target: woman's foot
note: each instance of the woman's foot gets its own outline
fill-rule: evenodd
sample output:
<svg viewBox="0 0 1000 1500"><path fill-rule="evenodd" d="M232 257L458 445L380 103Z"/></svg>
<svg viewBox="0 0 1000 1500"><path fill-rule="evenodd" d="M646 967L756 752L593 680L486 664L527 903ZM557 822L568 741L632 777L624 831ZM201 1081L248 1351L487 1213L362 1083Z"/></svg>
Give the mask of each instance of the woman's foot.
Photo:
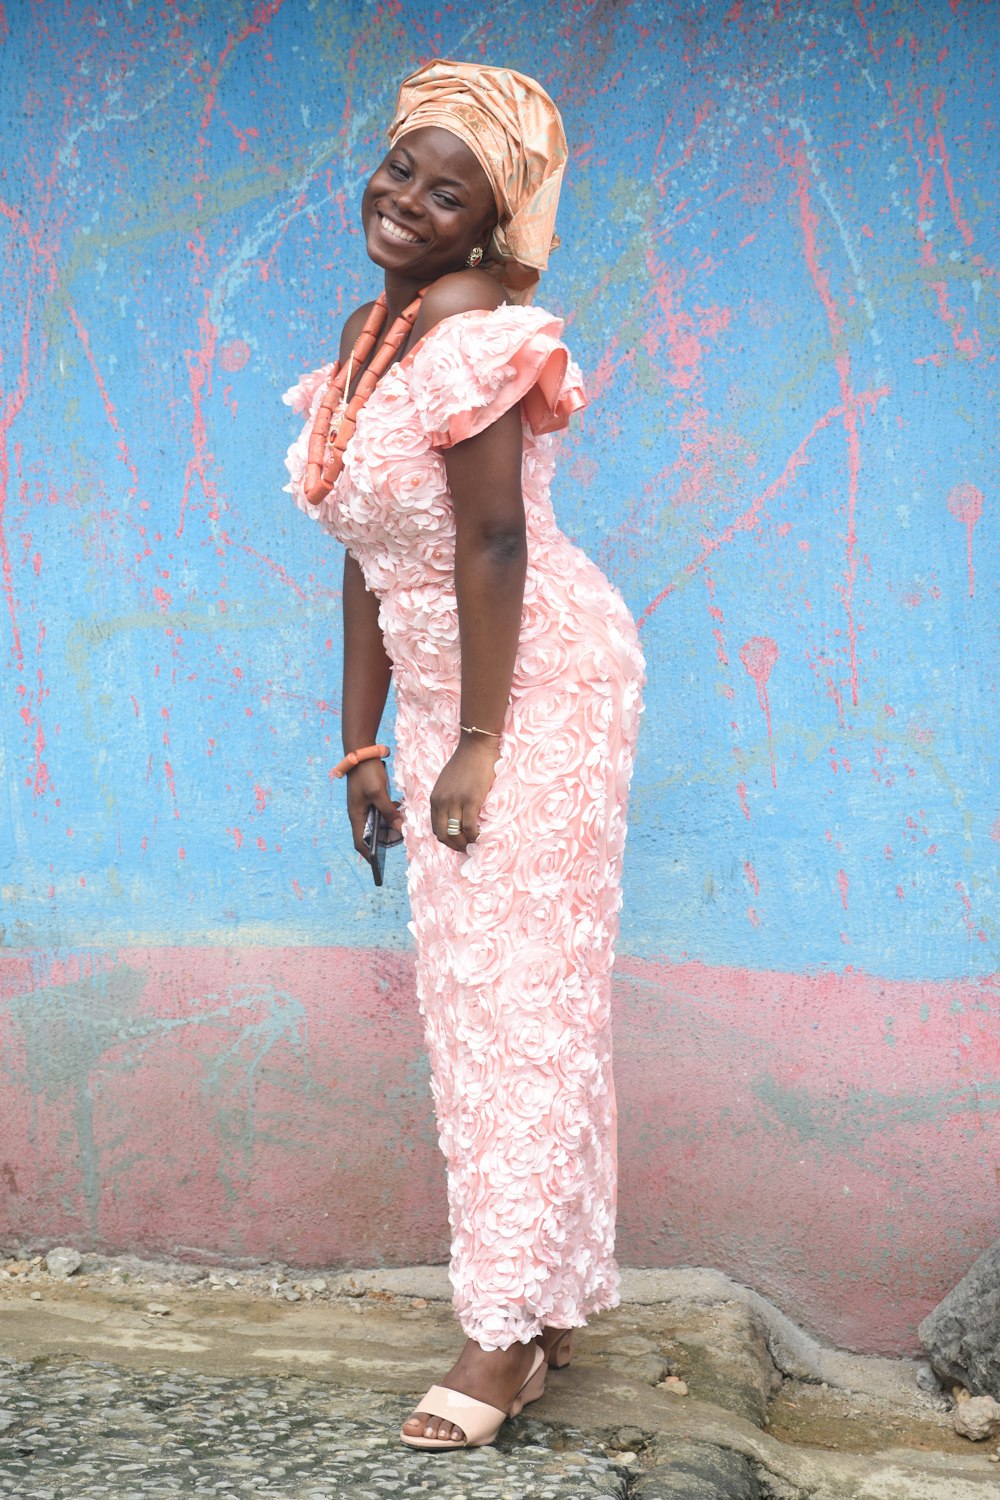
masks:
<svg viewBox="0 0 1000 1500"><path fill-rule="evenodd" d="M527 1379L535 1356L536 1343L516 1343L509 1350L485 1352L476 1342L468 1340L455 1364L439 1384L506 1412ZM462 1429L432 1414L417 1411L404 1423L402 1431L407 1435L457 1443L464 1440L465 1435Z"/></svg>

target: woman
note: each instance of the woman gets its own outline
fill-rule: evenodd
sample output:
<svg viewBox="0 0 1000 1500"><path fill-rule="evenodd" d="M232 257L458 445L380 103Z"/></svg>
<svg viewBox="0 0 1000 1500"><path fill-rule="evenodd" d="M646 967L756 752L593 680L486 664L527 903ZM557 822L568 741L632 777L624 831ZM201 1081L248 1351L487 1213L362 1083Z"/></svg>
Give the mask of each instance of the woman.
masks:
<svg viewBox="0 0 1000 1500"><path fill-rule="evenodd" d="M338 365L306 378L284 398L311 418L288 460L296 502L345 543L343 728L348 812L359 852L371 806L405 836L418 972L441 1144L447 1160L455 1306L468 1341L451 1371L427 1394L400 1434L412 1446L447 1448L493 1442L503 1419L542 1394L547 1365L568 1363L570 1330L619 1300L613 1252L616 1168L609 997L627 797L643 679L635 628L620 596L556 527L549 499L554 432L585 402L577 370L560 341L561 321L527 304L550 251L566 145L558 111L536 82L512 71L438 60L405 80L389 134L391 149L364 190L362 220L369 257L385 274L384 302L362 306L346 321ZM396 693L396 771L403 804L393 801L377 736L392 674Z"/></svg>

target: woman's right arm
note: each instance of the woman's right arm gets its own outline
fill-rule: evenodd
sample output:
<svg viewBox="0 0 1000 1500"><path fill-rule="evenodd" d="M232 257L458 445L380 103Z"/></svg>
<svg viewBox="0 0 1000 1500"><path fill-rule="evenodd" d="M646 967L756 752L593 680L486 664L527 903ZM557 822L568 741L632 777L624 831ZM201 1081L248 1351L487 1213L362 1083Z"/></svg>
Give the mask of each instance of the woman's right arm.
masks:
<svg viewBox="0 0 1000 1500"><path fill-rule="evenodd" d="M378 621L379 603L377 596L367 589L361 569L354 557L345 550L342 597L344 642L342 702L342 734L345 753L376 743L391 678L391 667ZM389 795L388 778L383 760L368 760L347 773L347 806L355 849L365 855L362 837L368 807L375 804L392 825L399 827L401 820L398 805ZM343 329L339 356L341 364L347 359L371 308L371 303L359 307L348 319Z"/></svg>
<svg viewBox="0 0 1000 1500"><path fill-rule="evenodd" d="M376 743L391 678L391 669L378 620L379 600L367 588L359 565L349 552L345 552L343 587L344 652L342 704L342 724L344 753ZM356 850L366 854L362 839L368 807L375 804L393 827L401 827L400 807L390 796L384 760L365 760L347 773L347 806Z"/></svg>
<svg viewBox="0 0 1000 1500"><path fill-rule="evenodd" d="M342 732L345 752L375 744L390 685L391 667L378 621L379 603L377 596L366 588L361 568L349 552L345 552L343 583L344 659L342 701ZM369 805L375 805L395 828L402 824L398 804L390 797L388 778L383 760L368 760L354 768L347 774L347 806L355 848L364 855L363 831ZM346 360L363 326L371 304L357 308L344 326L340 352L341 364Z"/></svg>

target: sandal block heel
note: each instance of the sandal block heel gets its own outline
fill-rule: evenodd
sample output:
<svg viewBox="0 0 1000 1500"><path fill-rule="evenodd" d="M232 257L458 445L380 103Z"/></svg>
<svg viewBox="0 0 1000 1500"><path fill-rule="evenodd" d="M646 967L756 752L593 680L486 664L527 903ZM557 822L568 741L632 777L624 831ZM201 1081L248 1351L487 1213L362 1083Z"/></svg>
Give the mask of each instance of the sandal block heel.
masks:
<svg viewBox="0 0 1000 1500"><path fill-rule="evenodd" d="M570 1364L572 1353L572 1344L573 1330L568 1330L557 1340L548 1353L548 1365L552 1368L564 1368Z"/></svg>
<svg viewBox="0 0 1000 1500"><path fill-rule="evenodd" d="M544 1357L535 1364L527 1380L515 1397L509 1412L510 1417L517 1416L525 1406L539 1399L544 1395L547 1366Z"/></svg>

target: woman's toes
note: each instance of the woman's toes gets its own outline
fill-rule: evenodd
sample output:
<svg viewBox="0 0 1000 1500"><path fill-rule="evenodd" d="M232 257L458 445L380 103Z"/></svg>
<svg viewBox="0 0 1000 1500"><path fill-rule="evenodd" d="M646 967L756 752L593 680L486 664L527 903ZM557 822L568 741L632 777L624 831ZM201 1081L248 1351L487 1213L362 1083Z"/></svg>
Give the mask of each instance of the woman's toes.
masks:
<svg viewBox="0 0 1000 1500"><path fill-rule="evenodd" d="M424 1435L438 1441L450 1441L457 1442L462 1440L463 1436L462 1430L443 1419L435 1422L429 1421Z"/></svg>
<svg viewBox="0 0 1000 1500"><path fill-rule="evenodd" d="M416 1413L404 1423L405 1430L414 1436L422 1436L431 1440L460 1442L465 1438L462 1430L443 1419L438 1419L429 1414Z"/></svg>

